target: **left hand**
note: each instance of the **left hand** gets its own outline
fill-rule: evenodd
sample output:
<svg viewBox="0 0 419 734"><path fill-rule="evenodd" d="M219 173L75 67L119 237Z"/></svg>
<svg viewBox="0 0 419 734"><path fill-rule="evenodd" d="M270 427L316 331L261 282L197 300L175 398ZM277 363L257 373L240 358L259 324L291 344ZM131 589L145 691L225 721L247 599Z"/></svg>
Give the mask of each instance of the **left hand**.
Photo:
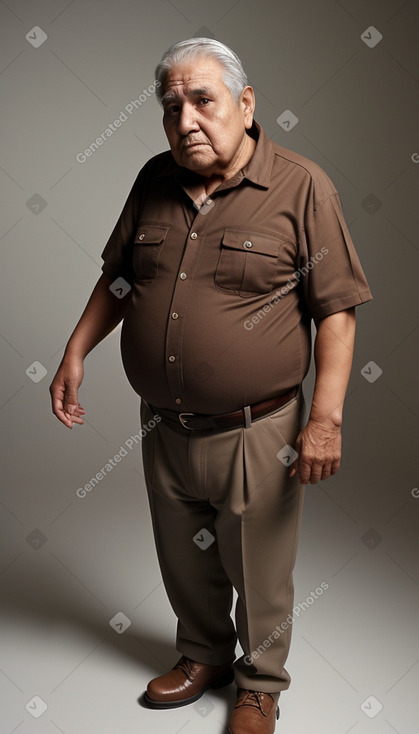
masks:
<svg viewBox="0 0 419 734"><path fill-rule="evenodd" d="M341 458L341 427L329 419L319 420L309 419L308 423L299 434L294 447L298 455L290 470L290 478L298 472L301 485L315 484L321 480L327 479L338 471Z"/></svg>

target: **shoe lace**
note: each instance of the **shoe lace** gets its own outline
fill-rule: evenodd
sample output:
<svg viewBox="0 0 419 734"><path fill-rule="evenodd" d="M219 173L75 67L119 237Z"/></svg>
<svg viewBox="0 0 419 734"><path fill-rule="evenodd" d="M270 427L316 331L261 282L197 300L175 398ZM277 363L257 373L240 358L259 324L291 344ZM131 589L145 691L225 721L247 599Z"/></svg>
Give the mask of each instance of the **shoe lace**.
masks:
<svg viewBox="0 0 419 734"><path fill-rule="evenodd" d="M259 709L263 716L268 716L268 714L263 710L261 697L264 695L271 695L269 694L263 694L259 691L247 690L237 706L249 706L254 707Z"/></svg>
<svg viewBox="0 0 419 734"><path fill-rule="evenodd" d="M174 667L174 669L180 669L188 678L191 682L193 679L193 673L194 661L183 655L178 662Z"/></svg>

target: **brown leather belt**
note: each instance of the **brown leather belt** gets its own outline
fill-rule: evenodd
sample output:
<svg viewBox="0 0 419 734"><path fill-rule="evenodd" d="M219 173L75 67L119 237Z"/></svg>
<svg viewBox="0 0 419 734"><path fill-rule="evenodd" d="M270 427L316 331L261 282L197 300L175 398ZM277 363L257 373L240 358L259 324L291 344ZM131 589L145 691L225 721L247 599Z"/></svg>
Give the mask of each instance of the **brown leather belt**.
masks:
<svg viewBox="0 0 419 734"><path fill-rule="evenodd" d="M230 413L217 415L208 415L186 412L178 413L175 411L156 408L150 404L150 408L156 413L165 421L174 426L181 429L193 430L230 430L240 427L250 428L251 422L262 418L277 411L296 396L298 392L298 386L277 398L261 402Z"/></svg>

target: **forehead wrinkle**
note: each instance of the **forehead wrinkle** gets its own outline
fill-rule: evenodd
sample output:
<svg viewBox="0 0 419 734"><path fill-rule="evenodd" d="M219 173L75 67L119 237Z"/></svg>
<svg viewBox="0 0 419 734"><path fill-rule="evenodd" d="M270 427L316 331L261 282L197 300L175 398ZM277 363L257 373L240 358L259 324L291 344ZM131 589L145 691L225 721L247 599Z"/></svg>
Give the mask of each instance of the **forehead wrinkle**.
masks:
<svg viewBox="0 0 419 734"><path fill-rule="evenodd" d="M207 95L213 96L214 94L213 90L209 87L205 86L201 86L196 88L190 89L185 90L186 84L184 86L184 96L190 97L194 97L198 96ZM162 102L170 101L176 99L180 99L182 95L174 89L169 89L162 97Z"/></svg>

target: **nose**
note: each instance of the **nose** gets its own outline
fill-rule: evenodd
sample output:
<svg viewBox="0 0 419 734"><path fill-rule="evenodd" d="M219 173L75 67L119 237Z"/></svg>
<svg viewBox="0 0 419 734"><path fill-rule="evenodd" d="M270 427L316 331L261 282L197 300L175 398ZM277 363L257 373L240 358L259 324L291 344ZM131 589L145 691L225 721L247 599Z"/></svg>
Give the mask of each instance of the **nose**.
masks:
<svg viewBox="0 0 419 734"><path fill-rule="evenodd" d="M182 107L178 119L178 130L179 134L186 136L191 132L199 131L200 128L198 123L195 109L193 105L186 103L182 105Z"/></svg>

